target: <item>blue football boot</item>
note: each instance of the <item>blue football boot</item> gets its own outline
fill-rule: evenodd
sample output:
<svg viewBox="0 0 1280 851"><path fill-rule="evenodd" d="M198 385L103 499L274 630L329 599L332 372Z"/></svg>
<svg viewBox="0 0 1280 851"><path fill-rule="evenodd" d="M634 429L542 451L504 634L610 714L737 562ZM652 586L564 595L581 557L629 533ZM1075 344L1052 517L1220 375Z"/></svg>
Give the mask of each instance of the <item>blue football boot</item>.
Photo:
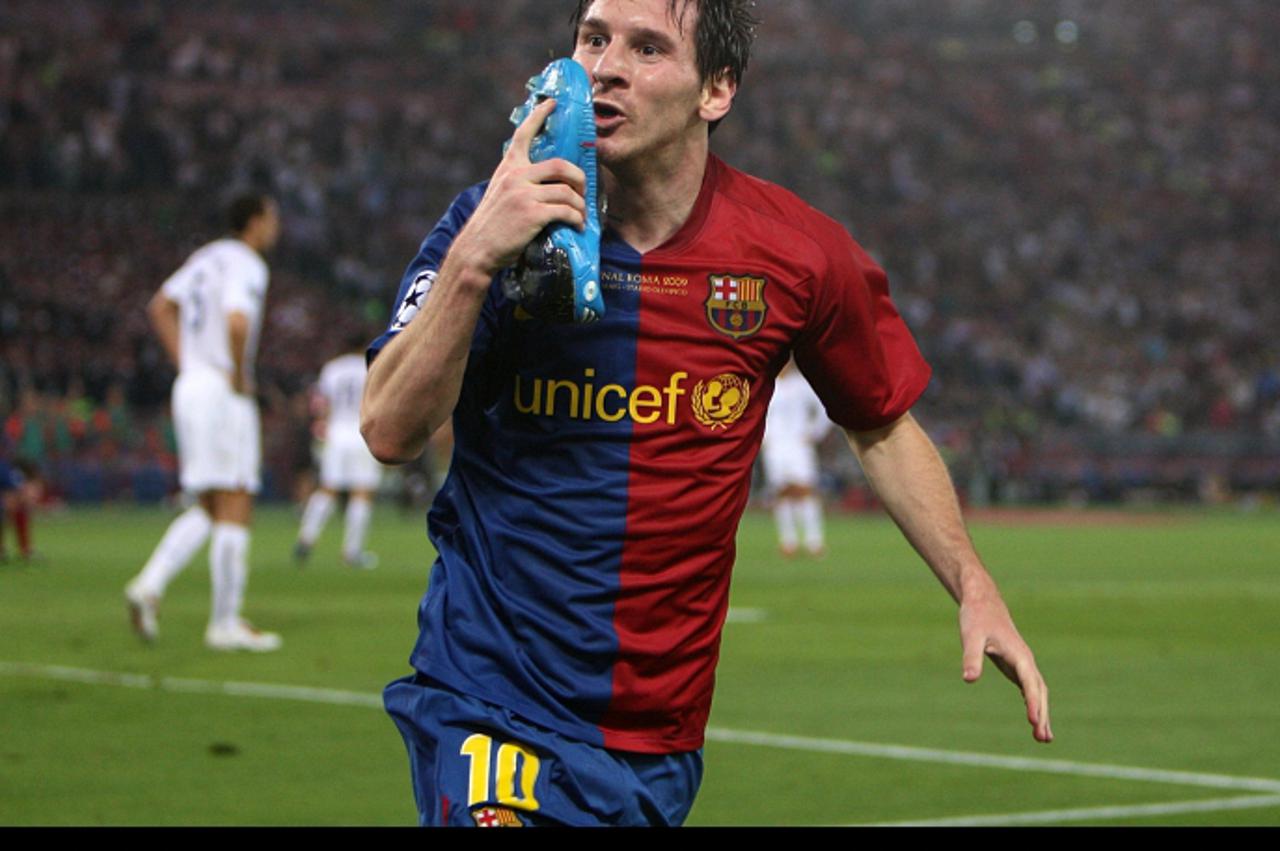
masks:
<svg viewBox="0 0 1280 851"><path fill-rule="evenodd" d="M577 165L586 174L586 227L582 232L565 223L552 223L531 242L505 281L506 293L532 316L552 321L586 323L602 318L605 311L600 280L600 251L601 229L598 203L595 118L589 77L583 66L571 59L557 59L527 83L528 99L514 110L509 120L518 126L539 103L548 98L555 98L556 107L530 145L530 161L535 163L559 157Z"/></svg>

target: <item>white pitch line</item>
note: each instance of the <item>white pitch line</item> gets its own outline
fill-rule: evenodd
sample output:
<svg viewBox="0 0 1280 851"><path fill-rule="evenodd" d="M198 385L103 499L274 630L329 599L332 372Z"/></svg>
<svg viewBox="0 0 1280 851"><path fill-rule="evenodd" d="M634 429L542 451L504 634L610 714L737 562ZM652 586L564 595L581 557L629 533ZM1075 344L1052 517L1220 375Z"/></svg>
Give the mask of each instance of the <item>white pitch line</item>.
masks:
<svg viewBox="0 0 1280 851"><path fill-rule="evenodd" d="M381 695L366 693L278 684L211 681L98 671L61 666L20 664L0 661L0 674L40 677L39 678L183 693L218 694L292 700L315 703L382 708Z"/></svg>
<svg viewBox="0 0 1280 851"><path fill-rule="evenodd" d="M1116 806L946 818L882 823L865 826L882 827L966 827L1058 824L1072 822L1135 818L1262 808L1280 806L1280 795L1257 796L1251 795L1242 797L1139 805Z"/></svg>
<svg viewBox="0 0 1280 851"><path fill-rule="evenodd" d="M769 747L781 749L1012 770L1242 791L1280 793L1280 780L1031 758L1013 757L978 753L733 730L713 727L706 731L708 741ZM265 683L222 682L97 671L63 666L0 662L0 674L187 693L208 693L378 708L382 707L381 695L367 693Z"/></svg>
<svg viewBox="0 0 1280 851"><path fill-rule="evenodd" d="M911 761L962 765L1031 772L1084 776L1198 787L1274 793L1280 792L1280 780L1087 763L1006 756L873 743L837 740L711 728L707 730L707 740L727 743L746 744L802 751L864 756Z"/></svg>
<svg viewBox="0 0 1280 851"><path fill-rule="evenodd" d="M383 702L380 695L337 690L272 684L237 682L218 682L173 678L163 678L158 682L161 689L177 692L225 694L231 696L243 696L294 700L317 703L382 708Z"/></svg>
<svg viewBox="0 0 1280 851"><path fill-rule="evenodd" d="M742 608L730 607L727 612L726 623L758 623L766 620L767 614L764 609L756 608Z"/></svg>
<svg viewBox="0 0 1280 851"><path fill-rule="evenodd" d="M0 673L16 676L27 676L92 684L113 685L137 688L154 688L154 682L152 677L145 675L98 671L55 665L31 665L19 663L0 662Z"/></svg>

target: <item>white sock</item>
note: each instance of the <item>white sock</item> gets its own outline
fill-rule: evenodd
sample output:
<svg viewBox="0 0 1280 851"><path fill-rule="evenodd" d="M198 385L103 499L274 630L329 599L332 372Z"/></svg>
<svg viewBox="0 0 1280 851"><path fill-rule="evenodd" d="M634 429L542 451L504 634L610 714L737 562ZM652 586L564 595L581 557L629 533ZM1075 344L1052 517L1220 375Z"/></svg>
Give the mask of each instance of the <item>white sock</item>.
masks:
<svg viewBox="0 0 1280 851"><path fill-rule="evenodd" d="M173 520L146 564L132 585L142 593L148 595L162 596L168 585L189 563L209 537L212 524L210 517L198 503L189 508Z"/></svg>
<svg viewBox="0 0 1280 851"><path fill-rule="evenodd" d="M811 495L800 501L798 508L799 517L804 530L806 548L811 552L818 552L824 548L823 512L821 503L817 495Z"/></svg>
<svg viewBox="0 0 1280 851"><path fill-rule="evenodd" d="M785 550L795 550L797 543L797 538L795 513L792 500L780 498L776 502L774 509L774 515L780 546Z"/></svg>
<svg viewBox="0 0 1280 851"><path fill-rule="evenodd" d="M350 562L358 561L364 551L364 543L372 512L372 500L350 497L348 501L345 518L343 553L345 559Z"/></svg>
<svg viewBox="0 0 1280 851"><path fill-rule="evenodd" d="M335 501L333 495L326 491L317 489L310 497L305 508L301 523L298 541L309 548L315 543L332 513Z"/></svg>
<svg viewBox="0 0 1280 851"><path fill-rule="evenodd" d="M229 523L217 523L213 525L210 559L212 590L211 626L228 626L237 622L240 616L248 570L249 530L246 526Z"/></svg>

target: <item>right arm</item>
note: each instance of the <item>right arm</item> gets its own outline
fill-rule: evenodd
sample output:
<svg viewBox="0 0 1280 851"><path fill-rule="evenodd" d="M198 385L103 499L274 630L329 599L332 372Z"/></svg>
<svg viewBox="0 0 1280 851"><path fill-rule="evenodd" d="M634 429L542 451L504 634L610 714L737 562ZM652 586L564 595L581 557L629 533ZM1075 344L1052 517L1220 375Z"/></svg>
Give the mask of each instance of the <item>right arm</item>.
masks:
<svg viewBox="0 0 1280 851"><path fill-rule="evenodd" d="M147 310L150 322L166 353L169 357L175 369L180 369L180 327L179 304L165 295L164 290L159 290L150 301Z"/></svg>
<svg viewBox="0 0 1280 851"><path fill-rule="evenodd" d="M510 147L495 171L476 210L451 245L428 296L429 304L383 349L369 369L361 409L361 432L373 455L384 464L406 463L421 454L429 438L451 415L459 397L474 331L494 274L514 262L525 246L548 224L559 221L585 226L585 175L576 166L558 158L531 165L528 155L530 143L556 104L547 99L515 130Z"/></svg>

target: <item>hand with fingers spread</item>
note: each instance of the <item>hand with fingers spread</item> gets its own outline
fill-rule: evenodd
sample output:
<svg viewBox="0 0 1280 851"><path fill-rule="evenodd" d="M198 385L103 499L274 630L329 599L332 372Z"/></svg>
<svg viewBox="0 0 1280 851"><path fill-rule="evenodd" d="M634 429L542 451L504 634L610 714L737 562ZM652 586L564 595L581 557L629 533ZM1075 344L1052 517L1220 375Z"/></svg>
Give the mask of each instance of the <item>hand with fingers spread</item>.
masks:
<svg viewBox="0 0 1280 851"><path fill-rule="evenodd" d="M1005 604L993 585L979 593L967 593L960 607L959 618L963 655L963 677L966 682L976 682L982 674L984 654L1012 682L1021 689L1035 740L1045 743L1052 742L1047 686L1037 667L1032 651L1020 635Z"/></svg>
<svg viewBox="0 0 1280 851"><path fill-rule="evenodd" d="M556 106L554 99L547 99L537 106L515 130L510 145L490 180L482 200L450 251L451 255L463 257L489 276L514 263L527 244L548 224L561 221L581 229L586 224L586 177L579 167L563 159L550 159L532 164L529 157L530 144Z"/></svg>
<svg viewBox="0 0 1280 851"><path fill-rule="evenodd" d="M953 485L935 446L909 413L879 430L849 433L849 438L867 476L892 517L959 606L965 681L974 682L981 676L984 654L1021 690L1035 739L1046 744L1052 740L1046 684L1038 669L1033 654L1017 630L996 585L979 558L965 526Z"/></svg>

